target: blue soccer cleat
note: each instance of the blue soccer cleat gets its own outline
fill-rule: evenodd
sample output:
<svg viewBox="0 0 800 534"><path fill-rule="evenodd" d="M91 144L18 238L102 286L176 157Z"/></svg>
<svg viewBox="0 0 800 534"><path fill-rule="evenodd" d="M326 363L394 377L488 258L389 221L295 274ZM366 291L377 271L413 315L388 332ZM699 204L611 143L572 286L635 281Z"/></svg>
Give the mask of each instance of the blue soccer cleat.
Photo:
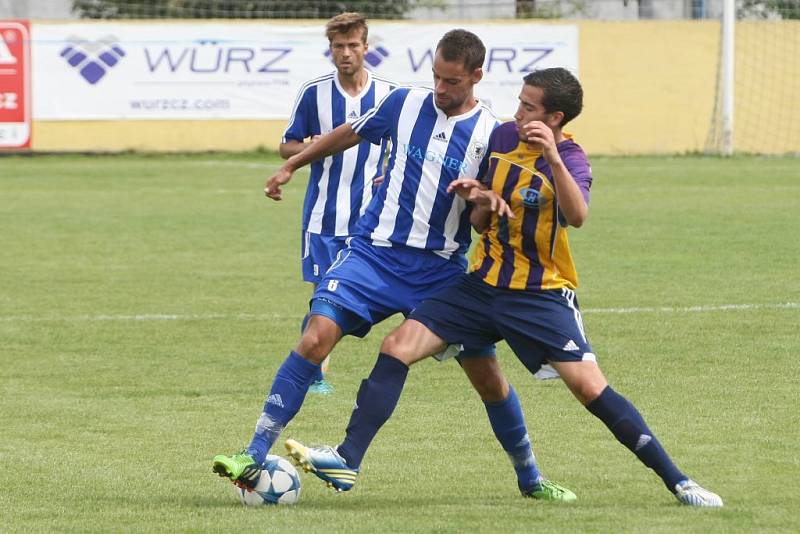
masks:
<svg viewBox="0 0 800 534"><path fill-rule="evenodd" d="M334 393L334 387L328 382L323 378L322 380L318 380L313 382L309 388L308 392L312 394L316 394L326 396L330 395Z"/></svg>
<svg viewBox="0 0 800 534"><path fill-rule="evenodd" d="M286 439L285 446L289 455L294 461L296 465L300 466L304 471L312 473L338 492L349 491L354 485L359 470L348 467L345 461L338 453L335 448L329 446L313 447L307 447L292 439Z"/></svg>

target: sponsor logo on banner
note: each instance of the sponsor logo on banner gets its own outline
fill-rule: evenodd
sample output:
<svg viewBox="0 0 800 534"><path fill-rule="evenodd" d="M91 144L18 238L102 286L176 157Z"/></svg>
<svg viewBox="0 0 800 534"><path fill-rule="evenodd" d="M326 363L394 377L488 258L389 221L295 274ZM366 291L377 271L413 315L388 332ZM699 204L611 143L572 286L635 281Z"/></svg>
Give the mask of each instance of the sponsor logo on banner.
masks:
<svg viewBox="0 0 800 534"><path fill-rule="evenodd" d="M0 148L29 148L31 139L30 84L30 34L28 21L0 21Z"/></svg>
<svg viewBox="0 0 800 534"><path fill-rule="evenodd" d="M487 47L484 69L485 73L527 73L542 68L541 63L556 49L553 47L531 47L527 46L507 47L491 47ZM409 62L408 66L414 73L421 72L426 75L432 67L435 48L431 47L414 48L409 46L407 52Z"/></svg>
<svg viewBox="0 0 800 534"><path fill-rule="evenodd" d="M244 120L287 119L299 90L309 80L332 71L331 54L320 26L222 22L218 23L166 23L162 24L116 23L36 24L33 28L35 118L43 120L196 119L235 119ZM488 44L483 78L475 94L500 117L512 117L516 109L523 75L535 69L558 65L577 72L577 25L525 25L512 24L468 27ZM444 24L373 23L364 65L382 77L402 85L431 86L435 43L450 27ZM486 148L472 147L474 155Z"/></svg>
<svg viewBox="0 0 800 534"><path fill-rule="evenodd" d="M169 73L184 72L198 74L218 73L239 75L244 74L270 74L290 72L286 58L292 51L292 47L266 47L233 45L212 39L199 39L185 46L145 46L143 50L145 62L150 73Z"/></svg>
<svg viewBox="0 0 800 534"><path fill-rule="evenodd" d="M96 41L89 41L83 40L78 37L70 37L65 47L61 50L60 55L70 67L74 68L86 82L93 85L97 83L108 73L111 68L115 67L126 54L113 36L109 36Z"/></svg>

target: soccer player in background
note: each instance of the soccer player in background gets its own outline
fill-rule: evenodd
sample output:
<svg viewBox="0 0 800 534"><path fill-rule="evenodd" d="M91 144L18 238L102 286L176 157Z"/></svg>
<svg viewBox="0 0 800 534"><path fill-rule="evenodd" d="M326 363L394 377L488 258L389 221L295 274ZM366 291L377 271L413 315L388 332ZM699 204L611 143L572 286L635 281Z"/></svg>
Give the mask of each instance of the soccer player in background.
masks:
<svg viewBox="0 0 800 534"><path fill-rule="evenodd" d="M349 243L319 283L312 299L310 319L297 347L290 353L276 374L250 444L244 452L232 456L218 455L213 460L213 471L251 489L258 480L260 468L269 449L300 408L321 362L343 335L364 336L373 325L398 312L408 314L422 301L459 279L466 266L465 253L470 244L471 232L466 200L445 190L459 176L480 176L489 164L486 150L491 133L498 124L496 117L474 97L473 88L481 79L485 48L477 36L464 30L452 30L439 41L433 61L434 90L403 87L394 90L372 110L353 123L340 126L291 158L268 181L264 192L270 199L281 200L282 189L297 168L327 155L338 153L365 140L378 144L390 138L392 149L384 181L357 224ZM464 347L459 361L483 400L495 435L511 458L522 494L534 498L563 501L576 499L575 494L542 477L537 469L519 400L498 367L492 343ZM357 398L372 398L370 405L359 402L360 412L380 427L381 422L371 418L391 413L394 408L383 401L396 402L400 392L384 379L406 373L407 365L393 357L380 357L370 378L362 382ZM471 200L490 211L508 209L492 191L476 191ZM331 481L338 490L348 490L356 478L345 473Z"/></svg>
<svg viewBox="0 0 800 534"><path fill-rule="evenodd" d="M473 226L482 233L472 264L472 271L418 306L402 324L385 338L371 378L379 371L384 388L360 391L343 442L337 447L306 447L292 439L286 440L286 448L298 463L331 485L344 478L352 486L367 448L398 402L408 371L408 366L442 350L448 344L483 346L505 339L522 363L534 374L544 362L550 362L579 401L611 430L617 439L660 476L666 486L682 504L720 508L722 499L689 479L673 463L633 405L608 385L585 334L575 294L578 280L567 237L567 226L581 227L587 218L592 174L584 151L562 128L581 112L583 92L579 81L566 69L554 68L532 72L525 77L514 122L504 123L493 132L489 145L490 170L480 182L466 177L453 181L447 189L471 201L483 185L502 197L516 217L512 218L477 205L470 215Z"/></svg>
<svg viewBox="0 0 800 534"><path fill-rule="evenodd" d="M279 148L280 156L286 159L303 151L322 135L345 123L352 122L376 105L396 85L374 75L364 67L364 60L368 47L368 27L365 18L357 13L343 13L332 18L326 25L326 34L335 71L311 80L302 86L296 100ZM338 252L345 247L345 240L355 229L356 220L364 213L373 193L373 180L382 174L382 165L387 146L386 140L375 146L366 140L348 150L313 162L305 197L302 218L302 272L304 280L316 286L333 262ZM326 357L308 392L330 395L334 389L323 377L330 359ZM301 330L305 328L309 315L305 316Z"/></svg>

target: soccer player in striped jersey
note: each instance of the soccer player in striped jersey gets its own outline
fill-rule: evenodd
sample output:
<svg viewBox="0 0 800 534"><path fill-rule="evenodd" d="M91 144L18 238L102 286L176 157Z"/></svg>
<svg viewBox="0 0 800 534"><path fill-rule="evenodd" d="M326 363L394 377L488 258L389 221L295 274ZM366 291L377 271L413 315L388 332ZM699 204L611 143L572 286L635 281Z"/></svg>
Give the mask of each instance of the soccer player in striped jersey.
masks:
<svg viewBox="0 0 800 534"><path fill-rule="evenodd" d="M578 280L567 237L567 226L581 227L588 216L589 190L593 179L584 150L561 128L581 112L583 92L578 80L564 68L550 68L526 75L515 120L494 130L489 144L490 168L481 183L503 198L513 213L513 218L478 206L471 214L471 223L482 233L470 274L461 275L460 280L419 305L405 322L385 339L380 351L402 368L439 351L449 343L479 346L505 339L522 363L534 374L545 361L550 362L579 401L611 430L615 437L661 477L666 486L680 502L691 506L722 507L722 498L694 483L675 466L634 406L608 385L585 334L575 294ZM408 368L383 379L394 386L358 399L358 408L353 411L344 442L338 448L360 457L391 412L365 415L361 405L395 406L397 399L376 401L374 396L394 392L399 398ZM333 455L331 447L311 448L286 440L293 458L327 482L343 474L329 469ZM459 178L448 187L468 199L479 193L481 185L477 180ZM351 469L350 477L353 481L357 472Z"/></svg>
<svg viewBox="0 0 800 534"><path fill-rule="evenodd" d="M376 144L390 139L392 148L384 180L358 223L348 244L319 283L312 299L310 320L296 348L288 356L276 374L250 445L239 455L214 457L214 471L247 488L258 480L258 469L277 437L301 407L309 385L321 362L343 335L365 336L371 327L397 312L408 315L423 300L459 279L466 266L465 253L472 237L466 200L447 191L448 184L462 176L483 175L488 164L487 149L490 136L498 124L495 116L474 97L473 88L481 79L485 48L477 36L464 30L452 30L439 41L433 63L434 89L400 87L392 91L372 110L351 124L343 124L288 160L268 181L264 192L270 199L281 200L283 186L297 168L323 157L340 152L365 140ZM496 363L492 342L475 346L465 345L459 358L463 368L484 402L493 430L504 449L510 454L522 493L538 499L574 500L572 492L542 478L535 462L519 401ZM393 357L380 355L371 376L361 384L358 395L359 413L371 420L394 409L382 401L396 402L400 392L383 378L406 373L407 365ZM330 482L340 491L351 488L361 459L343 449L341 456L333 450L332 457L344 466ZM497 210L506 206L493 191L486 191L474 194L475 203Z"/></svg>
<svg viewBox="0 0 800 534"><path fill-rule="evenodd" d="M332 60L337 70L306 82L299 92L279 148L281 156L286 159L302 151L321 135L329 132L343 124L352 122L374 107L396 85L373 74L363 66L367 49L368 27L365 18L357 13L343 13L332 18L325 26ZM345 244L346 238L354 231L357 220L364 212L373 194L373 180L379 177L388 142L373 144L366 140L340 154L335 154L312 163L302 214L302 272L304 280L316 286ZM330 395L334 388L323 378L329 362L328 356L308 392ZM308 314L301 325L303 330L308 320Z"/></svg>

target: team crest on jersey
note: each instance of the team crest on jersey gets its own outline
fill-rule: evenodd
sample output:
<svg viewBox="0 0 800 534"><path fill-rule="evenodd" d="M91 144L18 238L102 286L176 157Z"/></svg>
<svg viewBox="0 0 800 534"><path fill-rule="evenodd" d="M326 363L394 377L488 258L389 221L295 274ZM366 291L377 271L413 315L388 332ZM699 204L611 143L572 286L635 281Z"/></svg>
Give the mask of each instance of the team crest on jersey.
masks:
<svg viewBox="0 0 800 534"><path fill-rule="evenodd" d="M523 205L527 208L538 209L543 208L547 202L547 198L543 196L538 190L531 188L524 188L520 190L520 195L522 198Z"/></svg>
<svg viewBox="0 0 800 534"><path fill-rule="evenodd" d="M473 141L468 148L468 155L474 158L474 159L478 159L482 158L486 151L486 145L479 141Z"/></svg>

